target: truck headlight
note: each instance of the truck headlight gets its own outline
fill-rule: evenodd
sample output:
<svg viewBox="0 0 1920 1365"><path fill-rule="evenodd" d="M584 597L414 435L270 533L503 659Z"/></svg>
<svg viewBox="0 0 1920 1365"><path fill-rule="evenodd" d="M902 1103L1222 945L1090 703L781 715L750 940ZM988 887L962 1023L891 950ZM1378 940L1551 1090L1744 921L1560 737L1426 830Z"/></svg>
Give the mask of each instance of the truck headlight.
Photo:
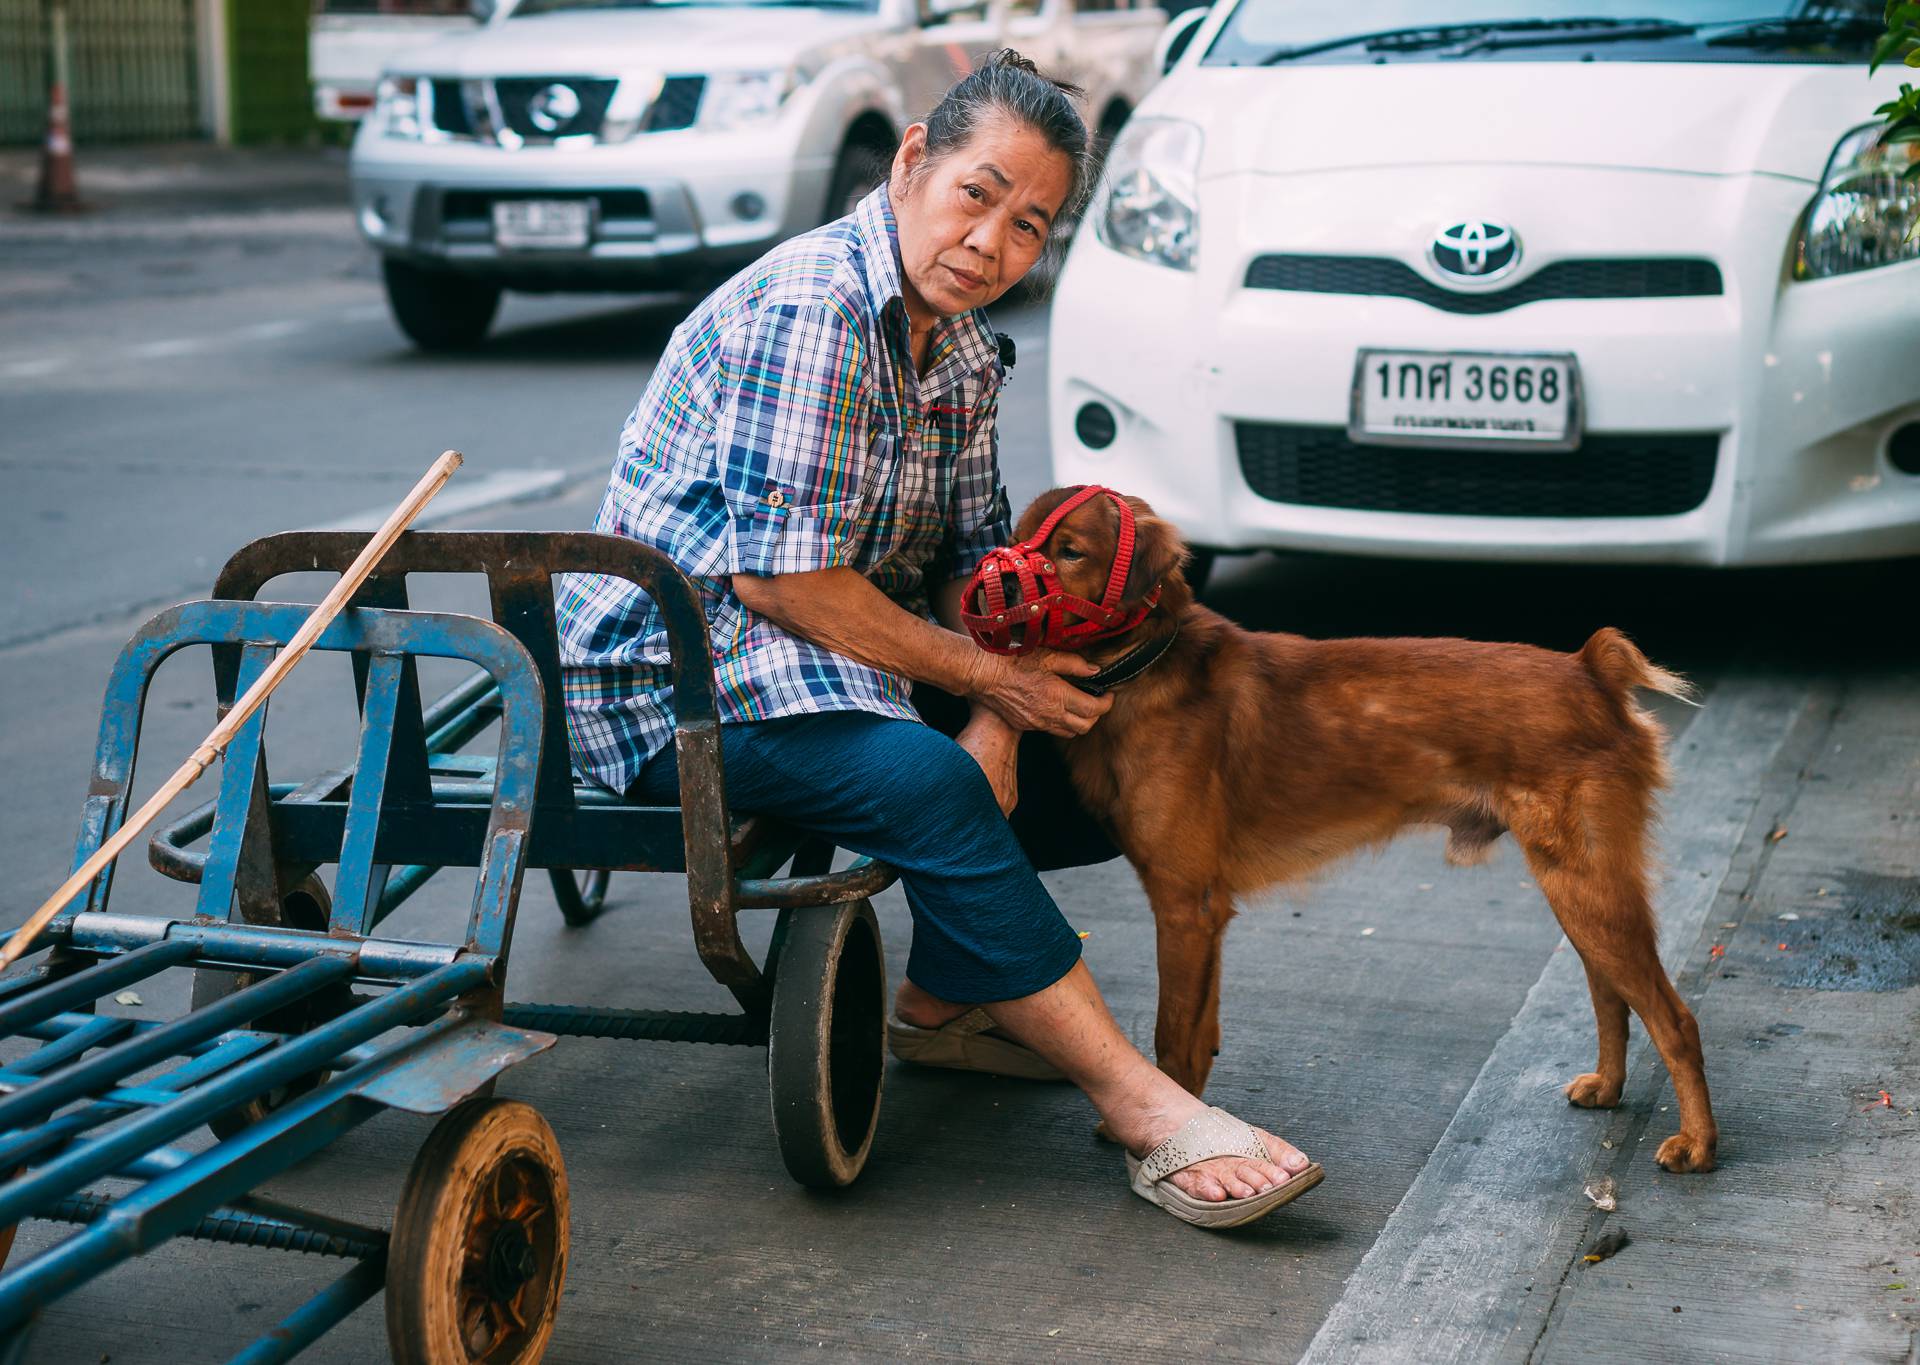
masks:
<svg viewBox="0 0 1920 1365"><path fill-rule="evenodd" d="M785 99L797 87L792 69L709 74L700 104L698 126L715 131L725 131L765 122L777 115Z"/></svg>
<svg viewBox="0 0 1920 1365"><path fill-rule="evenodd" d="M1098 238L1111 248L1137 258L1181 270L1194 270L1198 239L1197 177L1204 138L1199 126L1177 119L1146 118L1129 121L1110 152L1104 176L1105 198L1095 222Z"/></svg>
<svg viewBox="0 0 1920 1365"><path fill-rule="evenodd" d="M1839 141L1829 159L1817 194L1803 216L1794 254L1794 278L1801 281L1825 278L1920 258L1920 241L1914 231L1920 212L1920 143L1904 141L1887 144L1882 139L1883 125L1876 123L1853 129Z"/></svg>
<svg viewBox="0 0 1920 1365"><path fill-rule="evenodd" d="M423 126L422 89L426 83L412 77L389 76L381 79L377 88L373 118L381 136L417 140L421 139Z"/></svg>

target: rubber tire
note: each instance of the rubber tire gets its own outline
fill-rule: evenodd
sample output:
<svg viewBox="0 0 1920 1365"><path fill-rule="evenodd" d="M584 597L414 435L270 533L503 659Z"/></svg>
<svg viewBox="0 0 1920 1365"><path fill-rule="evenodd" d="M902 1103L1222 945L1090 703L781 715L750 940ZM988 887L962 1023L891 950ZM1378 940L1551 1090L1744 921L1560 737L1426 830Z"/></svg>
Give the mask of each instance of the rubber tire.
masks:
<svg viewBox="0 0 1920 1365"><path fill-rule="evenodd" d="M582 927L596 919L605 908L605 900L610 874L604 869L579 870L564 868L551 868L548 873L556 901L569 927Z"/></svg>
<svg viewBox="0 0 1920 1365"><path fill-rule="evenodd" d="M877 1130L884 1073L886 998L885 967L879 927L870 903L863 899L834 906L782 911L775 930L778 953L772 992L768 1062L773 1123L783 1161L794 1179L808 1188L827 1189L849 1186L864 1168Z"/></svg>
<svg viewBox="0 0 1920 1365"><path fill-rule="evenodd" d="M326 1081L330 1073L322 1071L298 1078L208 1120L208 1128L219 1140L229 1139L270 1115L281 1105L308 1092ZM282 896L280 923L303 929L326 930L331 914L331 893L317 874L309 874ZM195 971L191 988L191 1008L200 1009L275 974L210 970ZM300 1017L258 1021L258 1026L281 1027L296 1033L350 1005L350 992L344 984L315 993L293 1008Z"/></svg>
<svg viewBox="0 0 1920 1365"><path fill-rule="evenodd" d="M892 154L869 144L852 143L842 148L830 179L823 222L831 221L851 214L860 200L880 183L890 168Z"/></svg>
<svg viewBox="0 0 1920 1365"><path fill-rule="evenodd" d="M382 260L383 279L390 309L397 325L422 350L434 353L471 349L483 339L499 309L501 288L455 272L427 269L390 256Z"/></svg>
<svg viewBox="0 0 1920 1365"><path fill-rule="evenodd" d="M490 1365L539 1361L550 1339L565 1280L569 1239L570 1201L564 1164L553 1130L533 1107L517 1101L486 1098L467 1100L440 1120L418 1152L402 1191L391 1238L386 1279L386 1321L390 1350L396 1365L464 1365L474 1359L461 1340L456 1312L466 1236L491 1175L508 1159L530 1160L545 1173L551 1196L546 1216L553 1225L548 1244L540 1248L542 1282L535 1290L526 1318L527 1339L509 1355L487 1358Z"/></svg>

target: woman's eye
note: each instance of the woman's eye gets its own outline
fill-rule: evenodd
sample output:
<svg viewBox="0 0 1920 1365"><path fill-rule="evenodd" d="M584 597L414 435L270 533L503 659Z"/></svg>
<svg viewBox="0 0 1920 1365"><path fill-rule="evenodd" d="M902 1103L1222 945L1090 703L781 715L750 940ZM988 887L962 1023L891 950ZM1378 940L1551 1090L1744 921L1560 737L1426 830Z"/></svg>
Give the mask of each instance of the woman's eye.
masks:
<svg viewBox="0 0 1920 1365"><path fill-rule="evenodd" d="M984 197L982 191L977 185L971 184L966 184L964 188L969 197L976 200L980 200Z"/></svg>
<svg viewBox="0 0 1920 1365"><path fill-rule="evenodd" d="M1028 234L1034 236L1038 236L1038 230L1033 223L1027 220L1018 220L1016 225L1019 229Z"/></svg>

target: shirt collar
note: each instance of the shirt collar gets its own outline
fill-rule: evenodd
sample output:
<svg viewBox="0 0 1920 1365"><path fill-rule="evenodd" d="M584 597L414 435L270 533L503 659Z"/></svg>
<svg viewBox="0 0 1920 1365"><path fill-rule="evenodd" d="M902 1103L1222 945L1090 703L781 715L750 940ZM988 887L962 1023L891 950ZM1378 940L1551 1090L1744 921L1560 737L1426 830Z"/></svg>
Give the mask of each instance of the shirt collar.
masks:
<svg viewBox="0 0 1920 1365"><path fill-rule="evenodd" d="M885 181L859 202L852 217L861 250L863 274L874 313L885 321L888 305L897 300L903 338L905 318L897 226ZM998 361L998 338L989 325L984 309L975 309L937 323L932 338L930 382L951 366L961 373L974 373Z"/></svg>

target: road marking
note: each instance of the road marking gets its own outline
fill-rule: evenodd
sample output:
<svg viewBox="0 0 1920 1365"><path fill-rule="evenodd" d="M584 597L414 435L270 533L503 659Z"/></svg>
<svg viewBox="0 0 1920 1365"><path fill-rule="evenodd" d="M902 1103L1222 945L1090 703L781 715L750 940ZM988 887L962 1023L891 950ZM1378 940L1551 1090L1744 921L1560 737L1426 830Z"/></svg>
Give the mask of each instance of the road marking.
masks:
<svg viewBox="0 0 1920 1365"><path fill-rule="evenodd" d="M156 359L188 354L200 349L208 343L206 338L175 338L142 343L127 348L126 355L143 359Z"/></svg>
<svg viewBox="0 0 1920 1365"><path fill-rule="evenodd" d="M262 341L283 338L306 330L313 324L304 319L281 319L242 327L234 330L223 338L214 338L215 343L221 340Z"/></svg>
<svg viewBox="0 0 1920 1365"><path fill-rule="evenodd" d="M568 472L557 469L528 469L497 472L452 489L436 498L413 524L418 525L443 522L491 506L536 500L556 495L569 480ZM392 510L387 504L309 529L323 531L373 530L379 527Z"/></svg>
<svg viewBox="0 0 1920 1365"><path fill-rule="evenodd" d="M1430 1158L1368 1252L1302 1358L1303 1362L1473 1362L1524 1354L1550 1309L1551 1288L1570 1259L1588 1209L1581 1184L1596 1160L1598 1131L1569 1114L1559 1087L1592 1064L1596 1034L1580 956L1563 939L1463 1101ZM1722 684L1676 743L1677 782L1668 797L1662 835L1666 872L1658 894L1661 957L1673 974L1696 942L1760 797L1761 780L1784 742L1808 689L1775 682L1734 680ZM1633 1071L1662 1066L1655 1050L1643 1044L1632 1061Z"/></svg>
<svg viewBox="0 0 1920 1365"><path fill-rule="evenodd" d="M27 361L12 362L0 367L0 377L13 378L37 378L53 373L67 366L70 362L67 357L46 357Z"/></svg>

